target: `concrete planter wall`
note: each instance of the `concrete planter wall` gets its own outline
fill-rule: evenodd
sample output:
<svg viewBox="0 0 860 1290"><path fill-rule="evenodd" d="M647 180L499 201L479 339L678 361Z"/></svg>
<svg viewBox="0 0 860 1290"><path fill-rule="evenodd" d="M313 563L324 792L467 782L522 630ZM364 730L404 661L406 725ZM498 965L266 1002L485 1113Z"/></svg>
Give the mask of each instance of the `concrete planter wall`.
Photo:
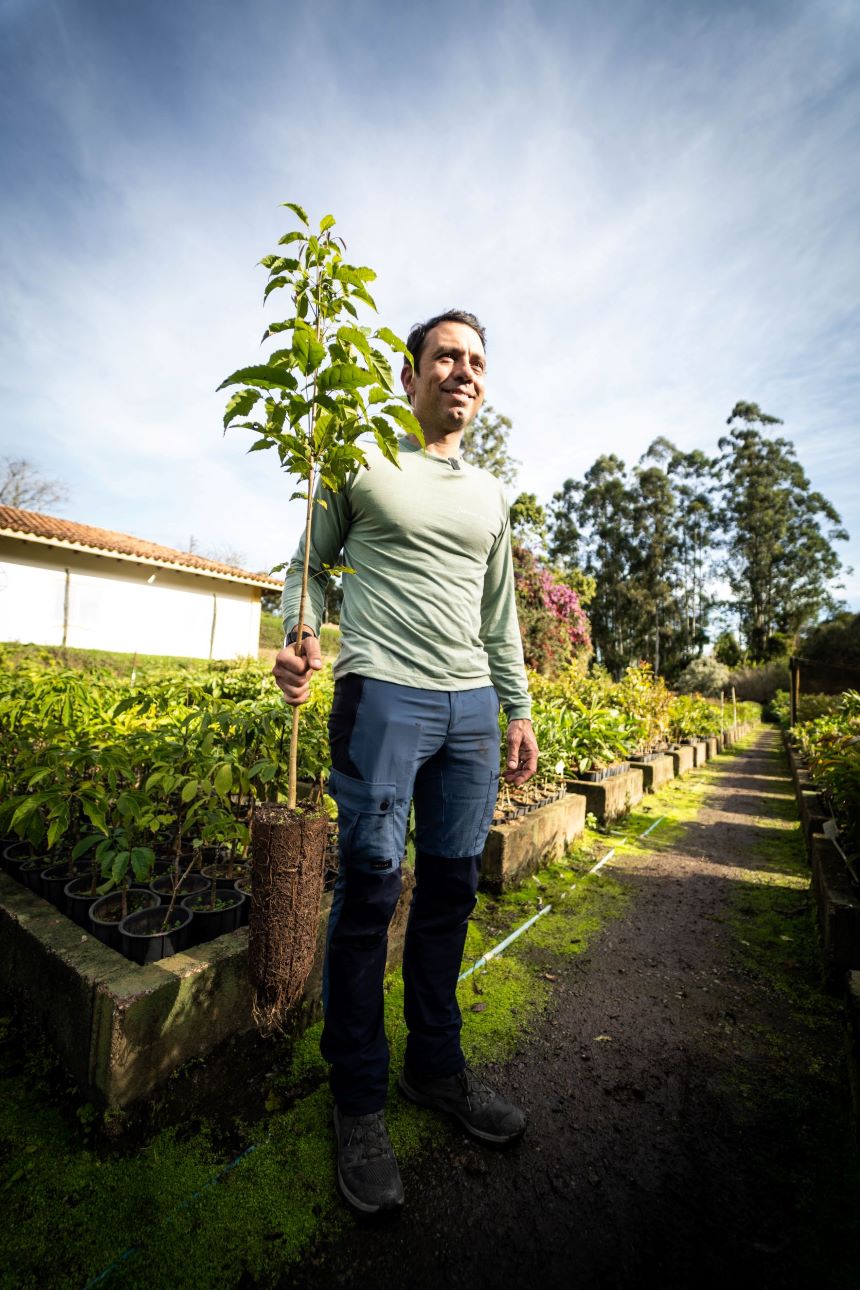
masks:
<svg viewBox="0 0 860 1290"><path fill-rule="evenodd" d="M671 782L676 773L674 760L671 755L665 754L646 762L631 761L631 768L641 770L643 778L643 786L646 791L653 791L665 783Z"/></svg>
<svg viewBox="0 0 860 1290"><path fill-rule="evenodd" d="M481 885L493 891L501 891L522 881L540 867L562 857L578 835L583 832L586 809L584 797L569 793L558 801L531 812L507 824L492 827L484 849L481 867Z"/></svg>
<svg viewBox="0 0 860 1290"><path fill-rule="evenodd" d="M860 894L852 882L841 855L831 841L820 834L815 834L812 841L812 888L815 898L821 942L825 980L830 988L841 987L847 970L860 969Z"/></svg>
<svg viewBox="0 0 860 1290"><path fill-rule="evenodd" d="M691 746L693 751L694 761L694 767L699 768L704 764L708 757L708 748L707 741L704 740L695 742Z"/></svg>
<svg viewBox="0 0 860 1290"><path fill-rule="evenodd" d="M123 1108L151 1093L170 1073L192 1057L205 1056L225 1039L252 1030L251 991L247 968L248 934L244 928L155 964L136 966L86 933L42 899L0 873L0 974L31 1014L37 1017L76 1081L95 1102ZM305 993L302 1015L309 1019L317 1014L321 990L322 960L331 896L325 895L319 922L317 953ZM389 933L389 966L399 965L414 879L411 869L403 869L403 890Z"/></svg>
<svg viewBox="0 0 860 1290"><path fill-rule="evenodd" d="M692 746L688 745L681 745L670 750L668 754L673 763L674 775L677 777L685 775L694 769L694 755Z"/></svg>
<svg viewBox="0 0 860 1290"><path fill-rule="evenodd" d="M576 780L568 780L568 792L580 795L585 799L587 812L593 813L599 821L606 822L626 813L641 801L644 794L642 768L632 768L627 771L598 783Z"/></svg>

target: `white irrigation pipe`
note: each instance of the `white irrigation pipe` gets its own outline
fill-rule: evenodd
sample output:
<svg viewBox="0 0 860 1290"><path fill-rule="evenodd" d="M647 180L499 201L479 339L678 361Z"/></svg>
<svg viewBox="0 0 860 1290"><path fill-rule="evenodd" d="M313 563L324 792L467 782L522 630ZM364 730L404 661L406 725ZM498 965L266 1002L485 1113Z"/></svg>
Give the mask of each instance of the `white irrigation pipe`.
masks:
<svg viewBox="0 0 860 1290"><path fill-rule="evenodd" d="M477 960L458 977L458 983L466 979L479 969L483 967L493 958L500 954L539 920L544 915L552 911L553 906L549 904L542 908L495 946ZM586 873L585 877L590 876L598 871L615 856L617 847L613 847ZM648 836L666 817L659 817L642 833L636 836L633 840ZM568 890L573 890L577 884L573 884ZM619 846L628 840L626 836Z"/></svg>
<svg viewBox="0 0 860 1290"><path fill-rule="evenodd" d="M528 929L540 918L552 909L552 905L546 905L502 941L491 949L458 977L458 982L463 980L482 967L495 956L499 954Z"/></svg>

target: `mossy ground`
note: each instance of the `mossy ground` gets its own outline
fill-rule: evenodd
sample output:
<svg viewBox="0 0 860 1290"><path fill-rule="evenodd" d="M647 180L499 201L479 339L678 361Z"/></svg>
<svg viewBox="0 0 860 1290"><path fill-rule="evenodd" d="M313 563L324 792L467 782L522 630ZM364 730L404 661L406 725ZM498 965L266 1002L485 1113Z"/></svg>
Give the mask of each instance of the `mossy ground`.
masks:
<svg viewBox="0 0 860 1290"><path fill-rule="evenodd" d="M97 1131L101 1116L80 1105L51 1057L31 1031L9 1017L0 1033L0 1152L4 1213L0 1253L0 1286L80 1287L109 1268L100 1284L158 1289L181 1284L187 1290L237 1285L244 1276L259 1285L272 1284L324 1235L330 1240L342 1223L351 1222L336 1196L326 1072L318 1052L319 1023L297 1040L270 1083L264 1119L239 1126L229 1142L210 1125L195 1123L158 1129L133 1146L106 1143ZM587 877L589 869L613 846L620 850L669 845L696 814L713 771L668 785L608 835L589 830L577 850L504 897L482 896L469 929L465 960L469 966L539 909L552 905L527 934L460 984L464 1050L476 1065L512 1056L552 1005L553 983L568 956L581 953L605 924L625 911L627 894L607 869ZM768 802L758 870L774 879L744 883L732 915L739 953L750 955L751 969L773 971L773 945L783 936L781 900L798 905L797 839L787 802ZM405 1160L448 1131L437 1119L392 1095L388 1124L397 1154ZM394 974L386 982L386 1014L393 1074L400 1068L405 1041L401 980ZM808 1018L820 1017L821 1000L813 979L802 990L785 980L795 1009ZM634 839L662 815L661 828L640 843ZM792 961L810 949L804 941L789 946ZM238 1145L252 1148L232 1169ZM778 1055L781 1041L775 1030L768 1042ZM780 1086L789 1091L793 1082L787 1073Z"/></svg>
<svg viewBox="0 0 860 1290"><path fill-rule="evenodd" d="M295 1262L324 1230L328 1238L346 1218L336 1194L326 1070L319 1053L320 1022L308 1028L268 1085L266 1119L225 1137L204 1124L165 1128L128 1150L105 1143L98 1131L101 1118L92 1107L76 1105L74 1092L39 1039L9 1015L0 1038L0 1156L6 1164L4 1236L0 1241L0 1286L80 1287L109 1267L105 1285L172 1287L181 1266L183 1287L192 1290L236 1284L245 1272L262 1285ZM481 897L469 929L465 964L475 961L540 906L555 902L554 910L506 952L464 980L458 990L464 1020L463 1045L475 1065L510 1058L551 1005L553 968L561 955L581 952L606 921L625 908L620 887L605 875L580 876L606 848L603 840L592 834L579 852L546 870L525 888L502 898ZM392 1089L387 1119L394 1147L403 1161L447 1130L436 1117L401 1100ZM405 1039L402 980L393 973L386 980L386 1025L392 1056L392 1081L402 1062ZM212 1185L234 1158L238 1141L254 1148Z"/></svg>

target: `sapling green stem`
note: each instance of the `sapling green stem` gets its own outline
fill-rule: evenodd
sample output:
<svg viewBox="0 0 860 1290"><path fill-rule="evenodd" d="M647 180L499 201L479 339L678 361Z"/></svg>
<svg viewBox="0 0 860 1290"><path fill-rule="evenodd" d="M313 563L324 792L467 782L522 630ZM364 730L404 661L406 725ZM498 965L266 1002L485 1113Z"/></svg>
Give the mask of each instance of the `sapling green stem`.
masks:
<svg viewBox="0 0 860 1290"><path fill-rule="evenodd" d="M314 501L313 496L314 482L313 471L308 480L307 507L305 529L305 544L296 642L294 648L297 656L301 656L309 573L309 567ZM292 727L289 760L288 805L290 809L295 809L297 797L297 769L299 742L300 708L297 704L293 709Z"/></svg>

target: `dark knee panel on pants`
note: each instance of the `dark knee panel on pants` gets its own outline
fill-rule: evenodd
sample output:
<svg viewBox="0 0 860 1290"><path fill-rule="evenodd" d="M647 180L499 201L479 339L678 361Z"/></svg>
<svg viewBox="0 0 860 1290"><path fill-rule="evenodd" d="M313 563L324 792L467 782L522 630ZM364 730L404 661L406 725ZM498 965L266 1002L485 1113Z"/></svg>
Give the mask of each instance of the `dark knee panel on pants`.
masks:
<svg viewBox="0 0 860 1290"><path fill-rule="evenodd" d="M401 872L399 868L387 872L370 873L360 870L346 870L343 880L342 896L336 892L332 910L333 923L329 937L329 946L360 938L364 940L381 939L385 936L399 899L402 887Z"/></svg>
<svg viewBox="0 0 860 1290"><path fill-rule="evenodd" d="M440 905L460 911L460 917L467 917L474 909L476 903L481 855L458 858L441 857L418 851L415 868L416 886L413 898L413 907L419 902L429 908Z"/></svg>
<svg viewBox="0 0 860 1290"><path fill-rule="evenodd" d="M358 870L347 872L333 902L324 977L325 1019L321 1048L324 1058L332 1064L331 1083L335 1099L346 1114L363 1114L383 1107L387 1086L388 1057L384 1031L382 994L379 988L387 955L387 929L401 893L400 869L378 875ZM328 1007L328 996L337 998L337 1009Z"/></svg>

